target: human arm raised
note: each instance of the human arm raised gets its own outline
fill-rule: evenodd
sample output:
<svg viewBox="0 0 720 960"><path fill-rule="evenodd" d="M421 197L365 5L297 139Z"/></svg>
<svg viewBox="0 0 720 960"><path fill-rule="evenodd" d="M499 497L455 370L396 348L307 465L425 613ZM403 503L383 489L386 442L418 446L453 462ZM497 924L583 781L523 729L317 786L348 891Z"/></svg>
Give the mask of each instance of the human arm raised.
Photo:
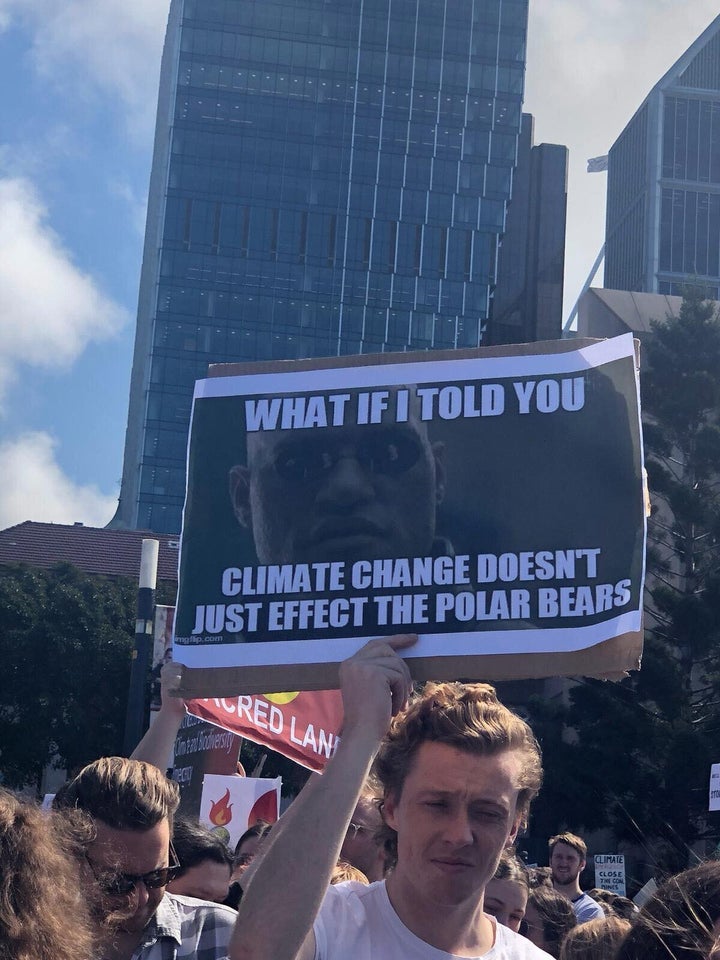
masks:
<svg viewBox="0 0 720 960"><path fill-rule="evenodd" d="M169 758L171 757L177 735L186 712L183 700L172 696L169 691L176 681L179 671L179 665L170 660L163 665L160 676L161 696L161 707L145 734L132 753L130 759L145 761L152 764L162 770L166 770Z"/></svg>
<svg viewBox="0 0 720 960"><path fill-rule="evenodd" d="M409 668L396 652L416 642L414 634L372 641L341 665L340 675L344 712L342 736L336 752L327 765L323 775L313 777L273 829L271 837L243 897L230 947L230 960L310 960L316 951L312 926L328 887L352 813L375 756L392 718L405 704L411 690Z"/></svg>

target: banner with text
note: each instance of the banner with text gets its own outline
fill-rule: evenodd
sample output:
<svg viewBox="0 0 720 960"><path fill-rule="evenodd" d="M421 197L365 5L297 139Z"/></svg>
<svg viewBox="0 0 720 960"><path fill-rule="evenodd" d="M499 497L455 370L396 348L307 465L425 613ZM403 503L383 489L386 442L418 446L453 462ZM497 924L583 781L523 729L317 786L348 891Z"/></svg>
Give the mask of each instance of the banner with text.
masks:
<svg viewBox="0 0 720 960"><path fill-rule="evenodd" d="M206 774L231 775L236 773L242 738L231 731L222 729L198 717L187 714L183 719L175 741L172 779L177 782L180 790L180 814L196 820L200 810L203 781Z"/></svg>
<svg viewBox="0 0 720 960"><path fill-rule="evenodd" d="M321 771L337 747L343 715L341 695L337 690L324 691L280 693L217 699L197 699L185 703L189 712L254 742L265 746L314 771Z"/></svg>
<svg viewBox="0 0 720 960"><path fill-rule="evenodd" d="M174 656L187 667L180 691L198 696L329 687L337 683L337 665L371 636L418 632L421 641L406 653L416 677L429 676L531 676L586 672L597 675L638 665L644 567L645 505L636 359L631 335L578 346L565 342L502 350L342 359L331 364L284 363L281 370L211 377L196 384L189 448ZM604 661L585 652L619 638L633 641ZM211 668L237 668L221 682Z"/></svg>

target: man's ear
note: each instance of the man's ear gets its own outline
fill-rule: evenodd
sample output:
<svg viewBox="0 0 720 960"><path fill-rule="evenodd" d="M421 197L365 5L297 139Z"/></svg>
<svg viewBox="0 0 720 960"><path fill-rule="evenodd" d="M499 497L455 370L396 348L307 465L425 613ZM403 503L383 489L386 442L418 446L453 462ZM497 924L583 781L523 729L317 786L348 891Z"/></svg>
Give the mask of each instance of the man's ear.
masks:
<svg viewBox="0 0 720 960"><path fill-rule="evenodd" d="M380 810L382 818L386 825L392 829L397 831L395 813L397 804L394 794L389 793L383 800Z"/></svg>
<svg viewBox="0 0 720 960"><path fill-rule="evenodd" d="M436 504L440 504L444 500L446 489L446 479L447 477L445 465L445 443L441 441L435 441L431 445L435 468L435 494Z"/></svg>
<svg viewBox="0 0 720 960"><path fill-rule="evenodd" d="M517 814L514 821L505 843L505 848L510 848L515 844L519 831L523 825L523 815Z"/></svg>
<svg viewBox="0 0 720 960"><path fill-rule="evenodd" d="M250 469L244 465L236 465L231 468L229 475L229 490L235 516L240 524L248 530L252 530L252 517L250 503Z"/></svg>

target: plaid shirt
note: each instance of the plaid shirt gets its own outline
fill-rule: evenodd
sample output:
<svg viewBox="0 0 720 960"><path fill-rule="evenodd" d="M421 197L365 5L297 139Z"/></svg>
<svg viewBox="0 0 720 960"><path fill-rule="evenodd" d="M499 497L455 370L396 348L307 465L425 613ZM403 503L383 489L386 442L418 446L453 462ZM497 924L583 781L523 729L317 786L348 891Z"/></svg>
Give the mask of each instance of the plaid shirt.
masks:
<svg viewBox="0 0 720 960"><path fill-rule="evenodd" d="M146 928L141 943L132 955L132 960L203 960L227 960L229 949L229 944L237 912L222 905L171 894L166 892L154 916Z"/></svg>

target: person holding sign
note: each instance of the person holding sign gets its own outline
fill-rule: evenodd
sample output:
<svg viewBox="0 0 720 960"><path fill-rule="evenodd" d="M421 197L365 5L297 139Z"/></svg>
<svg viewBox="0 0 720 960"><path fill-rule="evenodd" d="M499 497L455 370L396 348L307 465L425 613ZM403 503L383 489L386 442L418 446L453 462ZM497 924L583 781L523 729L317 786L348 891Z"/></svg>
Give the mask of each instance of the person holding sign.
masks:
<svg viewBox="0 0 720 960"><path fill-rule="evenodd" d="M483 912L484 888L495 872L503 850L512 843L540 786L542 775L539 747L526 723L498 702L494 689L486 684L430 684L407 705L412 686L408 667L398 654L417 640L411 635L371 641L340 667L345 716L342 739L323 776L313 778L276 826L244 896L230 947L230 960L375 960L419 960L426 957L480 957L491 952L493 960L539 960L548 955ZM372 763L382 787L385 846L396 863L386 880L367 885L351 882L328 886L347 828Z"/></svg>
<svg viewBox="0 0 720 960"><path fill-rule="evenodd" d="M360 422L359 398L346 393L343 426L321 426L316 429L263 429L249 430L247 434L247 465L235 465L230 472L230 493L238 522L252 532L258 560L263 564L293 564L432 555L437 549L435 538L437 507L444 497L443 444L430 442L426 423L420 419L417 399L412 396L403 414L405 421L396 422L399 389L387 392L386 408L377 412L374 422Z"/></svg>

